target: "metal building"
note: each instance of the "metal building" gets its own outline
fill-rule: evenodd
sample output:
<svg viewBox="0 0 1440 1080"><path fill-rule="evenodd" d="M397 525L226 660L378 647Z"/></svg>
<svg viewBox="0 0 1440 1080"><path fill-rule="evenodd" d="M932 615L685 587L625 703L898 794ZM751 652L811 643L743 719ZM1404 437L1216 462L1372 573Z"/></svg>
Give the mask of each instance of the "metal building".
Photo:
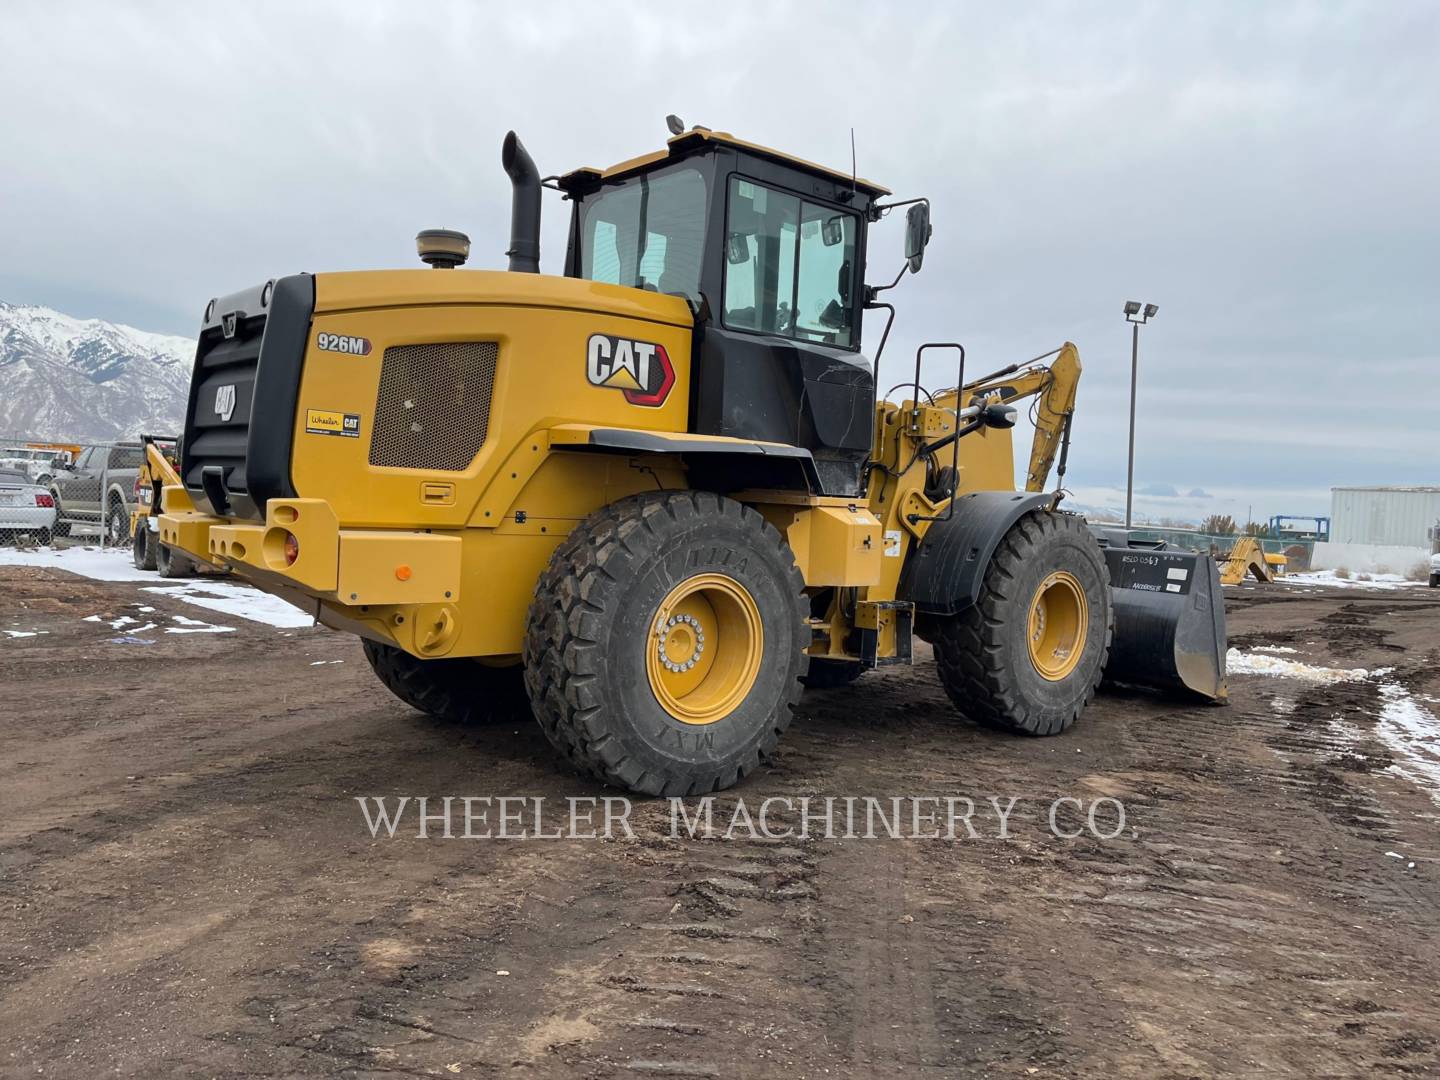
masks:
<svg viewBox="0 0 1440 1080"><path fill-rule="evenodd" d="M1427 531L1440 521L1440 487L1396 486L1375 486L1371 487L1332 487L1331 542L1339 543L1404 546L1428 549Z"/></svg>

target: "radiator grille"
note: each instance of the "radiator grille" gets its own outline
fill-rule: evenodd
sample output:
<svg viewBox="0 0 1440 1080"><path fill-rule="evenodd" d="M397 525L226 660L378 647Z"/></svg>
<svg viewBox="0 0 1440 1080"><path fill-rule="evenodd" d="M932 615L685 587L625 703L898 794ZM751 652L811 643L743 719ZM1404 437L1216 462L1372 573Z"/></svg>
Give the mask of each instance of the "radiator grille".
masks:
<svg viewBox="0 0 1440 1080"><path fill-rule="evenodd" d="M499 347L494 341L395 346L385 349L369 457L370 465L461 472L469 466L486 439Z"/></svg>

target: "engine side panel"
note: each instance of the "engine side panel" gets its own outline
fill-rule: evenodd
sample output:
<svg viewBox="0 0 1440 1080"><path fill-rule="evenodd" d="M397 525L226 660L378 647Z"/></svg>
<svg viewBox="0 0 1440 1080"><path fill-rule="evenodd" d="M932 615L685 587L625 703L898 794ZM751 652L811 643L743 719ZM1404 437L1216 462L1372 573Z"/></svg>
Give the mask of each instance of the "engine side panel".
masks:
<svg viewBox="0 0 1440 1080"><path fill-rule="evenodd" d="M532 517L554 516L553 508L488 498L490 492L518 491L547 450L536 434L555 425L576 422L663 432L684 432L688 421L690 335L689 310L683 301L567 279L454 271L420 271L317 276L317 298L293 424L291 475L298 496L327 499L344 527L454 528L463 526L496 527L520 510ZM528 303L508 299L503 288L450 298L434 287L466 278L496 279L508 287L519 277L530 291ZM422 292L428 302L410 304Z"/></svg>

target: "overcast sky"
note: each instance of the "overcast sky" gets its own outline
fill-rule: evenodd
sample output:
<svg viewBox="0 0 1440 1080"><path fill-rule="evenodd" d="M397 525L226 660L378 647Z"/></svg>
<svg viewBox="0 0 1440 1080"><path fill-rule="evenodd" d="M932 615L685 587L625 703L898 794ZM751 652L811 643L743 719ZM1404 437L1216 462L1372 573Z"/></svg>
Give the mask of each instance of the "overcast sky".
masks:
<svg viewBox="0 0 1440 1080"><path fill-rule="evenodd" d="M1440 483L1440 4L1430 3L754 4L225 3L8 2L0 10L7 62L0 69L0 298L190 335L208 298L290 271L414 266L415 231L444 225L472 235L472 267L503 267L510 192L498 158L504 131L515 127L545 173L615 162L663 145L667 112L843 169L854 126L861 175L933 202L934 237L923 271L891 295L901 309L880 381L894 383L921 340L962 340L976 374L1075 340L1085 365L1069 480L1083 502L1123 502L1130 338L1120 307L1129 297L1161 306L1142 336L1136 485L1150 514L1326 512L1332 484ZM869 280L890 279L899 264L902 218L895 214L871 238ZM542 268L562 270L565 204L547 194Z"/></svg>

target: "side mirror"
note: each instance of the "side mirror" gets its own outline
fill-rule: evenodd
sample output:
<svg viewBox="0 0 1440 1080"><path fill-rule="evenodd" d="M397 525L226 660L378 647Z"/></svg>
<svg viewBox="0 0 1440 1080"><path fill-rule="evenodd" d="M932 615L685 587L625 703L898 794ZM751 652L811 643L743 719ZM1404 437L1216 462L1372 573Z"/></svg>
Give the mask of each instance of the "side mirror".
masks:
<svg viewBox="0 0 1440 1080"><path fill-rule="evenodd" d="M727 262L732 265L738 265L747 261L750 257L748 237L740 233L732 232L727 235L726 254Z"/></svg>
<svg viewBox="0 0 1440 1080"><path fill-rule="evenodd" d="M911 273L918 273L922 267L924 251L931 236L931 229L928 203L920 202L911 206L907 212L905 256L908 261Z"/></svg>

